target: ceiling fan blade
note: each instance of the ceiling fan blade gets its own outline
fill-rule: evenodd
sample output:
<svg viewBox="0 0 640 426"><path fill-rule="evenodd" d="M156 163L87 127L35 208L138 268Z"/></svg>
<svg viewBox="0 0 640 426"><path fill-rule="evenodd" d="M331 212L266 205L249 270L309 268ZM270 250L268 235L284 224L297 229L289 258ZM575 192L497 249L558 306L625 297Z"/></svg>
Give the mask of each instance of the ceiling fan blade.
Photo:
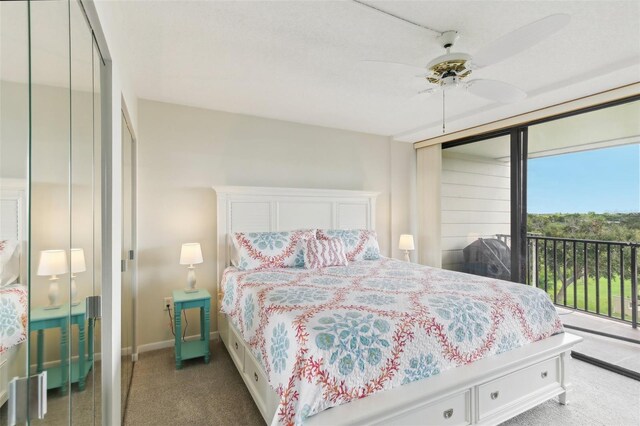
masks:
<svg viewBox="0 0 640 426"><path fill-rule="evenodd" d="M511 103L520 101L526 98L527 94L522 90L510 84L495 80L478 79L469 81L466 85L468 91L477 96L502 103Z"/></svg>
<svg viewBox="0 0 640 426"><path fill-rule="evenodd" d="M423 75L430 72L424 67L419 66L410 64L395 62L376 60L361 60L361 62L372 64L374 65L387 66L390 68L395 68L403 70L407 72L415 73L421 71Z"/></svg>
<svg viewBox="0 0 640 426"><path fill-rule="evenodd" d="M517 54L531 47L540 42L547 37L558 31L568 24L571 18L568 14L554 14L528 24L501 37L489 45L483 48L474 55L471 61L470 68L476 69L497 63Z"/></svg>

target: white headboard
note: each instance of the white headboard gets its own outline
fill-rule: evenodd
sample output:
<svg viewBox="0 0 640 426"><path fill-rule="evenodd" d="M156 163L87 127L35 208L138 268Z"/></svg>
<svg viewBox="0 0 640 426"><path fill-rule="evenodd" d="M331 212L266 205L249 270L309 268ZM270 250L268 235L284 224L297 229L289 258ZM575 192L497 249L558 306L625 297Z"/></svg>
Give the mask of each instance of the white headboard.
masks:
<svg viewBox="0 0 640 426"><path fill-rule="evenodd" d="M248 187L229 186L225 187L214 187L217 198L217 254L218 284L224 270L230 264L229 241L228 236L234 232L284 231L307 228L358 229L375 229L375 203L378 192L361 191L266 187Z"/></svg>
<svg viewBox="0 0 640 426"><path fill-rule="evenodd" d="M26 252L26 240L27 236L24 228L27 221L26 195L26 181L19 179L14 179L0 178L0 240L17 240L19 244L20 268L20 274L18 277L18 282L24 283L23 277L27 277L26 270L27 266L26 257L21 254Z"/></svg>

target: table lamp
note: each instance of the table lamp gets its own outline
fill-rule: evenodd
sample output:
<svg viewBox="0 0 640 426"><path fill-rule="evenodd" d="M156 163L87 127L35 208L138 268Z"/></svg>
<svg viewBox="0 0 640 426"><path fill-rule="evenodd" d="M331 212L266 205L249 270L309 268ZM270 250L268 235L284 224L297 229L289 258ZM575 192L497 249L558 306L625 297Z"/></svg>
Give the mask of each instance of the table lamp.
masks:
<svg viewBox="0 0 640 426"><path fill-rule="evenodd" d="M40 252L40 258L37 273L40 276L50 276L49 283L49 288L48 292L49 304L45 309L55 309L61 307L58 303L59 294L58 275L66 274L68 270L66 251L62 250L45 250Z"/></svg>
<svg viewBox="0 0 640 426"><path fill-rule="evenodd" d="M180 265L189 265L188 269L187 284L186 292L194 292L198 291L195 287L196 285L195 264L203 263L201 247L199 243L186 243L182 245L180 260Z"/></svg>
<svg viewBox="0 0 640 426"><path fill-rule="evenodd" d="M74 274L86 271L86 266L84 252L82 248L71 249L71 296L72 306L77 306L80 302L76 300L77 296L76 275Z"/></svg>
<svg viewBox="0 0 640 426"><path fill-rule="evenodd" d="M403 259L407 262L410 262L409 250L410 251L414 250L414 242L413 235L407 234L403 234L400 236L399 245L399 249L404 251L405 253L405 259Z"/></svg>

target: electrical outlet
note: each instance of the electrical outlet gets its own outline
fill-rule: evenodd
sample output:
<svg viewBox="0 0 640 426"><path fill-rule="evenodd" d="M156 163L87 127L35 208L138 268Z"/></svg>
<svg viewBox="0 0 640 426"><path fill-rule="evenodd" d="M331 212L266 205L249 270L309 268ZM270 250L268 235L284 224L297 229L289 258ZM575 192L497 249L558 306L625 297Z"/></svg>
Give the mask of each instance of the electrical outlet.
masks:
<svg viewBox="0 0 640 426"><path fill-rule="evenodd" d="M169 310L173 303L172 301L172 297L164 297L163 311L164 310L166 311Z"/></svg>

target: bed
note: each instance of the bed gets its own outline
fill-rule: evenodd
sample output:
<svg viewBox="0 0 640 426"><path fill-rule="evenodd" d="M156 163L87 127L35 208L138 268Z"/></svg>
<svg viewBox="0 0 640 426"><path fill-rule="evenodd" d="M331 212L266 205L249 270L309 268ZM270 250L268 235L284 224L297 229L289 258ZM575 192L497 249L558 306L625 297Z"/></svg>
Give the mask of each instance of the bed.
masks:
<svg viewBox="0 0 640 426"><path fill-rule="evenodd" d="M581 339L564 332L549 297L535 288L382 258L322 269L284 268L242 271L229 266L229 234L236 232L313 228L373 228L376 194L363 192L253 188L216 188L218 204L218 266L223 273L220 280L218 323L221 337L267 424L496 424L557 395L564 404L569 387L566 368L567 351Z"/></svg>
<svg viewBox="0 0 640 426"><path fill-rule="evenodd" d="M26 245L23 236L23 225L26 221L25 196L25 185L23 181L11 179L0 179L0 406L6 402L8 395L7 388L10 371L14 370L20 347L27 337L28 305L28 288L22 284L26 275L26 263L22 254L25 250Z"/></svg>
<svg viewBox="0 0 640 426"><path fill-rule="evenodd" d="M26 340L27 334L27 322L28 292L26 287L14 282L0 287L0 406L6 402L8 396L7 391L8 378L10 366L15 358L19 346ZM0 240L0 258L4 254L6 245L9 242ZM3 273L6 268L7 265L3 265Z"/></svg>

